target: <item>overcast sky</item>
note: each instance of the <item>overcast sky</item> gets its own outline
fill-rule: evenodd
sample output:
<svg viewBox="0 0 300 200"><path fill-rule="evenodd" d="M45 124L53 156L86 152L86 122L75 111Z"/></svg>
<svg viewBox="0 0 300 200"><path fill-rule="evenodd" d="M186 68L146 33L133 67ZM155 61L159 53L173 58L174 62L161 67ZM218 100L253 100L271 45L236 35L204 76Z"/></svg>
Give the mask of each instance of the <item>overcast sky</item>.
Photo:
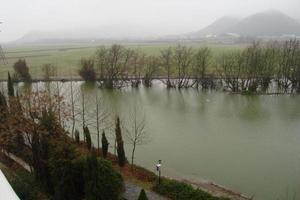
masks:
<svg viewBox="0 0 300 200"><path fill-rule="evenodd" d="M160 34L175 34L198 30L212 22L216 19L225 15L237 16L244 17L253 13L268 10L279 10L295 18L300 19L300 0L0 0L0 20L5 23L0 26L0 41L4 42L18 39L26 33L33 30L58 30L75 28L80 27L93 27L112 24L116 25L121 24L135 25L150 29Z"/></svg>

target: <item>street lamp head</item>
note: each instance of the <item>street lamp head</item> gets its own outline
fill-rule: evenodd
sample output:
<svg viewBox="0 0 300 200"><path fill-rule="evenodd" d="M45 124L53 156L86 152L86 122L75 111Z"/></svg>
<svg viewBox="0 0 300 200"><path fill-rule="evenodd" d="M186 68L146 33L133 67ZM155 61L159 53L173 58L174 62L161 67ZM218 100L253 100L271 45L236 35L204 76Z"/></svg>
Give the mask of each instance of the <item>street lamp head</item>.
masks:
<svg viewBox="0 0 300 200"><path fill-rule="evenodd" d="M161 160L158 160L158 163L156 165L156 170L159 171L160 171L161 165Z"/></svg>

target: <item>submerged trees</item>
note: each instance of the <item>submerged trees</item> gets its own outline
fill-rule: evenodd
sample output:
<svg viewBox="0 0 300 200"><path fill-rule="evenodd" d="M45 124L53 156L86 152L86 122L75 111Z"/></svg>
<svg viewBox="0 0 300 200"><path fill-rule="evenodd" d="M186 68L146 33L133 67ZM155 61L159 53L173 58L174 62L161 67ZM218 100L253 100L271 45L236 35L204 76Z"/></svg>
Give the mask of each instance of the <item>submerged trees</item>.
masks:
<svg viewBox="0 0 300 200"><path fill-rule="evenodd" d="M190 76L191 78L190 69L193 59L193 49L190 47L178 45L175 49L174 52L174 62L177 72L176 83L176 87L179 89L191 87Z"/></svg>
<svg viewBox="0 0 300 200"><path fill-rule="evenodd" d="M120 45L113 45L109 48L101 47L97 52L95 56L96 61L100 79L99 81L100 85L106 88L112 89L115 88L119 88L123 87L125 83L128 78L128 65L129 61L132 56L132 51Z"/></svg>
<svg viewBox="0 0 300 200"><path fill-rule="evenodd" d="M194 55L193 65L192 69L192 73L194 77L194 83L193 83L196 88L202 87L202 89L208 89L212 87L213 87L213 79L209 77L208 76L208 72L207 72L209 67L211 55L211 52L209 48L208 47L204 47L197 50Z"/></svg>
<svg viewBox="0 0 300 200"><path fill-rule="evenodd" d="M296 40L291 40L283 43L280 48L280 57L278 75L278 83L281 88L286 92L287 92L290 87L293 90L300 91L300 41Z"/></svg>
<svg viewBox="0 0 300 200"><path fill-rule="evenodd" d="M135 88L138 88L141 82L141 78L142 71L144 68L145 62L145 58L146 56L142 53L141 53L137 50L133 51L132 52L132 57L129 65L134 69L130 70L132 71L131 86Z"/></svg>
<svg viewBox="0 0 300 200"><path fill-rule="evenodd" d="M95 60L91 59L82 58L81 61L81 69L79 71L79 75L86 81L92 82L96 80L96 73L94 67L94 61Z"/></svg>
<svg viewBox="0 0 300 200"><path fill-rule="evenodd" d="M167 74L167 80L165 81L163 80L167 87L168 88L174 87L174 83L172 83L171 78L172 69L173 61L173 52L171 47L170 47L166 49L161 51L160 54L161 54L160 56L161 64L163 68Z"/></svg>
<svg viewBox="0 0 300 200"><path fill-rule="evenodd" d="M196 48L189 46L179 45L175 47L170 47L161 51L159 56L147 56L137 50L133 50L119 45L113 45L110 47L102 47L98 49L94 58L96 71L96 76L100 86L112 89L128 86L130 82L132 87L139 87L141 79L146 87L150 87L154 78L159 79L165 84L167 88L175 88L180 89L193 87L196 88L208 89L215 88L217 82L225 85L225 89L234 92L243 92L248 93L267 92L271 84L276 78L277 85L286 92L299 92L300 83L299 79L300 73L299 61L300 49L299 40L292 40L284 42L272 42L264 43L254 42L246 48L236 51L227 52L220 56L216 57L212 60L213 54L210 48L206 47ZM217 66L217 73L210 68L213 63Z"/></svg>
<svg viewBox="0 0 300 200"><path fill-rule="evenodd" d="M144 76L143 83L145 86L146 87L151 87L152 85L152 81L154 76L158 69L159 65L159 61L156 57L152 56L148 56L150 57L146 57L145 60Z"/></svg>
<svg viewBox="0 0 300 200"><path fill-rule="evenodd" d="M279 86L285 88L285 91L292 86L290 79L288 78L292 71L290 66L298 66L292 61L296 55L292 54L294 48L291 42L286 42L282 48L277 42L272 43L262 44L255 42L243 51L224 55L219 63L220 69L219 71L226 88L233 92L248 92L252 93L261 92L266 92L273 79L276 78Z"/></svg>
<svg viewBox="0 0 300 200"><path fill-rule="evenodd" d="M238 92L240 89L241 70L242 59L240 53L230 53L232 54L224 55L223 55L219 64L220 69L219 70L220 75L225 84L225 87L232 91L233 92Z"/></svg>

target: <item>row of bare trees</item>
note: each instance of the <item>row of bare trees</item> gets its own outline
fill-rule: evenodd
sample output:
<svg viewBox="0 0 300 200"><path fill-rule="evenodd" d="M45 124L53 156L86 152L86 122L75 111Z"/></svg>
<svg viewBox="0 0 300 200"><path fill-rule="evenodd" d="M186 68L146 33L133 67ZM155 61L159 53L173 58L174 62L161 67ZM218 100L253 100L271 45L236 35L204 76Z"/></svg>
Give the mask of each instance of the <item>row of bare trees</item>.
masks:
<svg viewBox="0 0 300 200"><path fill-rule="evenodd" d="M223 85L225 89L234 92L266 92L274 82L279 90L286 92L300 92L300 46L298 40L289 40L291 41L263 43L255 42L244 50L234 52L224 53L219 59L212 57L212 51L207 47L199 48L195 49L191 47L179 45L162 50L158 56L148 56L137 50L133 50L119 45L114 45L110 47L102 47L98 49L94 57L89 61L83 60L81 73L85 72L91 81L98 80L99 85L106 88L120 88L130 85L137 88L142 83L147 87L151 87L153 78L158 79L165 84L167 88L196 88L209 89L214 88L218 85Z"/></svg>
<svg viewBox="0 0 300 200"><path fill-rule="evenodd" d="M218 70L226 89L227 89L233 92L265 92L269 89L271 84L276 84L277 91L290 92L300 92L300 43L296 40L291 40L282 43L276 42L268 43L266 44L254 43L249 47L242 51L225 55L221 58L218 64Z"/></svg>
<svg viewBox="0 0 300 200"><path fill-rule="evenodd" d="M211 53L208 48L201 48L196 51L190 47L178 45L177 47L170 48L161 51L159 56L148 56L137 50L133 50L119 45L114 45L110 47L100 47L93 58L88 59L83 59L81 63L82 67L79 73L86 81L91 81L98 80L99 85L106 88L121 88L130 85L133 87L138 87L142 83L147 87L151 87L153 79L160 77L169 89L173 87L179 88L198 87L202 86L207 89L209 81L204 81L204 79L207 75L207 71L210 61ZM166 76L159 76L162 74L166 74ZM190 80L194 77L194 81Z"/></svg>

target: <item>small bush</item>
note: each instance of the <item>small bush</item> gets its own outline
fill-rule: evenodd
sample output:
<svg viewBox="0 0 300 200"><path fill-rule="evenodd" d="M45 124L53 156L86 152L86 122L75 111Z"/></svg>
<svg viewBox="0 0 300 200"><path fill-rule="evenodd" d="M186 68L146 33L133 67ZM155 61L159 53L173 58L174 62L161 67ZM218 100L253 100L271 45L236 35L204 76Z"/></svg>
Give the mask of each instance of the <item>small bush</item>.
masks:
<svg viewBox="0 0 300 200"><path fill-rule="evenodd" d="M157 184L154 188L155 191L162 195L166 196L171 199L182 200L230 200L227 198L215 197L206 192L203 191L199 189L194 189L191 185L177 181L173 180L163 179L161 182L161 184Z"/></svg>
<svg viewBox="0 0 300 200"><path fill-rule="evenodd" d="M103 130L102 137L102 153L104 158L108 157L107 156L109 144L104 131Z"/></svg>
<svg viewBox="0 0 300 200"><path fill-rule="evenodd" d="M76 128L75 133L75 141L78 145L80 142L80 134L78 130Z"/></svg>
<svg viewBox="0 0 300 200"><path fill-rule="evenodd" d="M96 158L95 154L92 154L83 158L82 161L83 170L85 197L88 200L92 200L96 199L101 200L106 200L108 199L113 200L117 200L120 196L124 189L123 180L122 176L116 171L112 167L111 163L103 159Z"/></svg>
<svg viewBox="0 0 300 200"><path fill-rule="evenodd" d="M142 189L139 195L138 200L148 200L147 196L144 189Z"/></svg>
<svg viewBox="0 0 300 200"><path fill-rule="evenodd" d="M29 69L25 60L26 59L20 59L13 65L15 66L13 66L16 73L20 80L21 79L23 81L27 82L31 82L31 76L29 72Z"/></svg>
<svg viewBox="0 0 300 200"><path fill-rule="evenodd" d="M86 140L87 147L89 150L90 152L92 148L92 144L90 132L87 126L85 128L84 126L84 130L85 142Z"/></svg>
<svg viewBox="0 0 300 200"><path fill-rule="evenodd" d="M35 180L33 175L24 171L17 171L15 175L12 179L9 179L9 181L12 187L16 193L19 198L23 200L31 200L50 199L44 194L43 194L40 192L41 190Z"/></svg>

